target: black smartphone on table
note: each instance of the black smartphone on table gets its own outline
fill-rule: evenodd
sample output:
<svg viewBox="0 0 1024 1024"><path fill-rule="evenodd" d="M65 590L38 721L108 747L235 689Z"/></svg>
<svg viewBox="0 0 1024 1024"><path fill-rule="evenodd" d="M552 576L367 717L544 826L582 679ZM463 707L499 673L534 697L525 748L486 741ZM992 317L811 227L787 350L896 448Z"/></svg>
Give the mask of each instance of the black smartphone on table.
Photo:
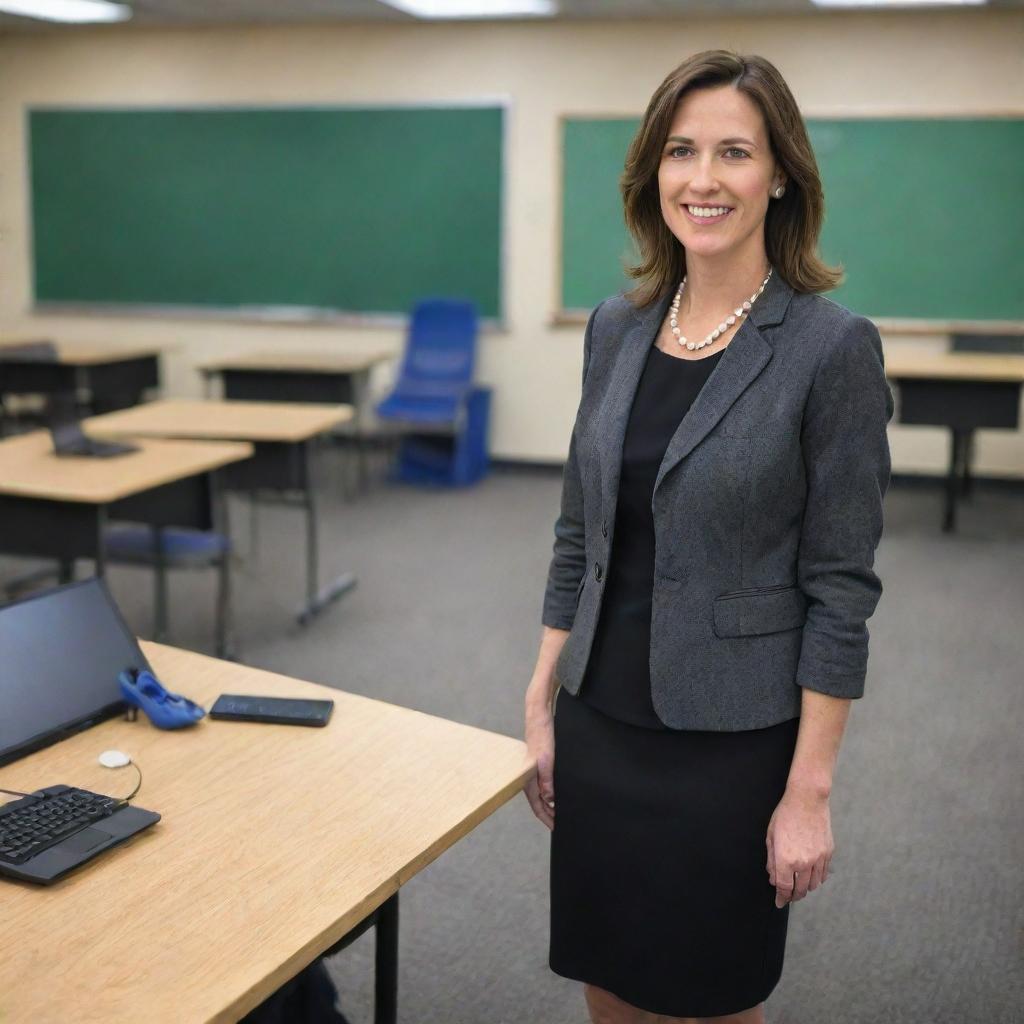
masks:
<svg viewBox="0 0 1024 1024"><path fill-rule="evenodd" d="M325 726L329 720L334 706L333 700L298 699L224 694L217 699L210 711L210 717L214 719L321 727Z"/></svg>

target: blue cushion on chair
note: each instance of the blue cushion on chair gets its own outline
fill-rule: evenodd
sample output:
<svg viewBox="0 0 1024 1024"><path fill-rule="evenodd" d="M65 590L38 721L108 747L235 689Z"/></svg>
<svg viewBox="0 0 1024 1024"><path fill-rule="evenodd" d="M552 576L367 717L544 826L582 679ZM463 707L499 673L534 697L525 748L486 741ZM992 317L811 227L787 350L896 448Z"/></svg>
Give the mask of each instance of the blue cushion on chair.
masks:
<svg viewBox="0 0 1024 1024"><path fill-rule="evenodd" d="M230 550L230 542L222 535L214 532L168 527L161 531L162 550L165 563L170 566L208 566L221 560ZM109 561L145 565L153 565L155 560L153 529L144 525L118 524L107 528L104 532L105 555Z"/></svg>
<svg viewBox="0 0 1024 1024"><path fill-rule="evenodd" d="M462 409L461 396L451 398L425 397L410 395L396 391L378 405L378 414L382 419L404 421L413 424L433 425L448 424L455 424L459 417Z"/></svg>

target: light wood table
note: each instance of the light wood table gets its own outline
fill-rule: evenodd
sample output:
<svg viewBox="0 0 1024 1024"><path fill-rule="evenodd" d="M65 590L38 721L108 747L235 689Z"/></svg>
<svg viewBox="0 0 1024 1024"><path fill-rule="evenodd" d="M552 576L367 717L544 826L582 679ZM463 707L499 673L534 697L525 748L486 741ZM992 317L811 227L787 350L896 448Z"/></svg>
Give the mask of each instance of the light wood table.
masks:
<svg viewBox="0 0 1024 1024"><path fill-rule="evenodd" d="M350 406L338 404L328 405L305 403L164 399L88 419L84 425L94 434L251 441L258 442L302 443L352 419L353 411Z"/></svg>
<svg viewBox="0 0 1024 1024"><path fill-rule="evenodd" d="M351 404L355 410L354 426L360 482L365 485L368 476L365 446L370 374L375 366L396 359L398 354L383 350L365 352L327 351L309 351L282 349L258 351L219 358L198 366L209 394L212 378L221 377L223 397L230 399L311 402L342 402Z"/></svg>
<svg viewBox="0 0 1024 1024"><path fill-rule="evenodd" d="M67 365L80 366L92 366L159 355L162 350L161 346L143 345L117 346L92 342L62 342L36 338L26 339L17 339L5 338L0 341L0 361L5 359L5 350L12 350L7 356L14 361L21 361L14 353L29 346L50 345L55 350L57 362Z"/></svg>
<svg viewBox="0 0 1024 1024"><path fill-rule="evenodd" d="M1024 381L1024 355L968 352L944 352L940 353L886 353L886 376L899 386L899 422L908 425L944 426L950 430L950 451L942 529L948 533L955 529L957 496L971 492L971 454L974 430L979 429L1019 429L1021 392Z"/></svg>
<svg viewBox="0 0 1024 1024"><path fill-rule="evenodd" d="M218 400L173 400L154 401L129 409L88 419L85 423L90 432L107 436L142 436L244 440L254 444L253 459L223 474L225 487L251 494L270 492L280 501L291 504L291 494L300 494L298 504L305 510L306 536L306 599L297 616L303 625L353 587L357 582L353 573L339 574L323 587L319 582L318 524L313 479L313 442L327 431L352 419L354 410L347 404L322 405L307 403Z"/></svg>
<svg viewBox="0 0 1024 1024"><path fill-rule="evenodd" d="M166 1024L236 1021L398 893L400 887L519 791L531 768L523 742L348 693L146 642L144 651L164 685L209 707L221 692L334 699L333 717L324 730L206 720L193 729L166 733L140 721L111 720L0 769L0 785L24 792L59 782L116 795L129 792L135 774L102 769L95 759L106 748L124 749L140 766L145 778L135 803L162 814L161 822L46 889L15 882L0 884L0 1020L5 1024Z"/></svg>
<svg viewBox="0 0 1024 1024"><path fill-rule="evenodd" d="M204 375L211 376L232 371L247 372L270 372L282 374L295 373L323 376L366 372L376 365L396 358L395 353L382 350L367 352L321 351L300 351L289 349L276 350L265 350L228 356L202 363L198 368Z"/></svg>
<svg viewBox="0 0 1024 1024"><path fill-rule="evenodd" d="M0 494L70 504L104 506L191 476L217 469L252 456L253 446L246 443L198 443L186 441L148 439L135 441L138 451L110 458L57 457L48 432L34 431L0 441ZM90 429L89 436L98 434Z"/></svg>
<svg viewBox="0 0 1024 1024"><path fill-rule="evenodd" d="M152 345L119 346L82 342L53 342L41 339L7 339L0 340L0 394L48 394L83 390L88 392L90 407L97 412L126 407L137 403L146 389L159 387L161 347Z"/></svg>
<svg viewBox="0 0 1024 1024"><path fill-rule="evenodd" d="M137 441L138 451L110 458L57 457L48 432L36 431L0 441L0 552L56 560L62 583L72 579L75 558L95 559L96 575L104 575L106 560L106 527L111 520L148 523L157 531L165 527L190 527L209 530L218 505L216 471L250 457L254 447L248 443L157 440ZM155 560L155 615L157 636L164 636L167 628L166 568L161 557ZM223 629L218 639L222 650L227 642ZM17 582L24 583L41 576L35 573Z"/></svg>

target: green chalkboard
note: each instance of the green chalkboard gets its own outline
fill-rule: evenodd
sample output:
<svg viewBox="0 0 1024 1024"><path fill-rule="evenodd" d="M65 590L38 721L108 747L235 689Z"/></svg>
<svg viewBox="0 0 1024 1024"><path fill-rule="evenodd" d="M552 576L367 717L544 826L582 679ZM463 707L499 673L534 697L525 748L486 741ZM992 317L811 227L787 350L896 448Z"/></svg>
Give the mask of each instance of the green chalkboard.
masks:
<svg viewBox="0 0 1024 1024"><path fill-rule="evenodd" d="M808 119L808 127L824 183L827 213L820 246L825 261L845 267L846 282L829 295L848 307L873 317L927 319L1024 320L1024 203L1021 198L1024 161L1024 119ZM623 222L618 184L628 143L640 119L566 119L563 123L562 311L588 310L606 296L631 285L622 267L635 256Z"/></svg>
<svg viewBox="0 0 1024 1024"><path fill-rule="evenodd" d="M29 115L35 296L38 303L255 308L279 307L360 313L406 313L422 296L441 295L472 299L483 317L500 317L503 110L497 107L350 109L327 108L104 110L34 110Z"/></svg>

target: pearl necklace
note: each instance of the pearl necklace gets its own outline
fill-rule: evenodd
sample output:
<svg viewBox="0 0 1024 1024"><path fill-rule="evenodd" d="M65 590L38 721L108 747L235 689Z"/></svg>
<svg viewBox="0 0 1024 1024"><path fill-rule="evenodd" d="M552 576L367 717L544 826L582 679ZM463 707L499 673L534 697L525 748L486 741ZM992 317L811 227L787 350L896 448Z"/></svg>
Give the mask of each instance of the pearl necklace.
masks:
<svg viewBox="0 0 1024 1024"><path fill-rule="evenodd" d="M702 341L697 343L687 341L686 337L682 335L678 326L678 313L683 292L687 279L686 275L680 284L671 306L670 324L672 332L681 346L686 347L690 351L698 350L714 342L740 318L746 316L751 309L753 304L764 290L774 270L770 267L767 275L758 289L750 298L734 309L733 313L727 317Z"/></svg>

